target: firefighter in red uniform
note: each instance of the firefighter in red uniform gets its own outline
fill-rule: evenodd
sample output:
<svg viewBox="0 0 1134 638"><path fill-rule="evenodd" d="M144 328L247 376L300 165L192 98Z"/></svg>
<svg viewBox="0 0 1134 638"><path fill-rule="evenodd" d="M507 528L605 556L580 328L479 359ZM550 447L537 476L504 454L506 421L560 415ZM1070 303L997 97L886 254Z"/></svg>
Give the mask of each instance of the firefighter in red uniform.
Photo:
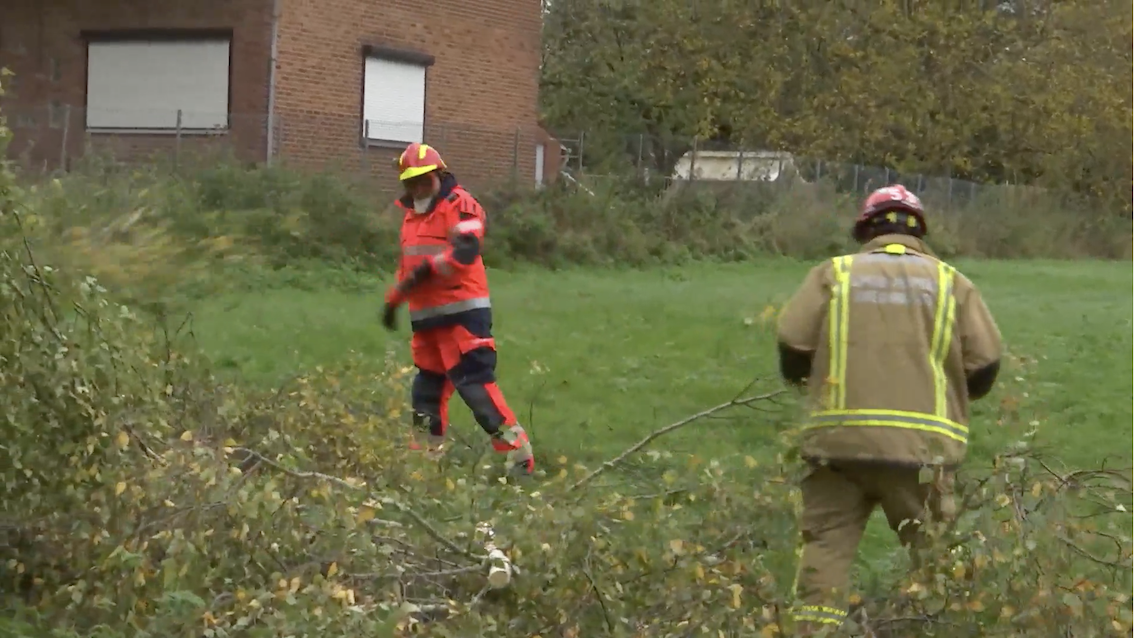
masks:
<svg viewBox="0 0 1134 638"><path fill-rule="evenodd" d="M492 321L488 282L481 254L487 214L476 199L461 187L434 147L414 142L401 155L396 164L406 193L396 203L405 212L401 233L401 255L397 271L397 282L386 294L382 320L386 329L395 330L397 308L408 303L412 333L411 348L414 365L419 368L410 391L416 429L428 426L430 449L440 451L448 423L447 404L454 390L468 406L481 428L489 434L494 450L507 454L511 472L529 476L535 468L528 434L518 423L495 381L497 356L491 331Z"/></svg>

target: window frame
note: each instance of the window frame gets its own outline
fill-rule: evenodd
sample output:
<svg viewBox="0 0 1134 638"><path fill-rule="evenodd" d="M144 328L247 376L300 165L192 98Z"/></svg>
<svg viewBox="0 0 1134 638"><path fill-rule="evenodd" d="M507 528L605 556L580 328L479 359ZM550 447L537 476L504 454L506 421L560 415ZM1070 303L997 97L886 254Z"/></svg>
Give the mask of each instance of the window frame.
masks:
<svg viewBox="0 0 1134 638"><path fill-rule="evenodd" d="M176 29L86 30L80 31L80 38L83 42L83 91L84 131L94 134L135 135L203 135L228 134L232 126L234 55L234 29ZM227 74L226 78L227 92L225 100L225 116L223 126L200 128L172 127L115 127L89 126L90 56L90 44L142 42L175 43L201 43L225 41L228 47Z"/></svg>
<svg viewBox="0 0 1134 638"><path fill-rule="evenodd" d="M361 50L361 74L359 90L359 106L358 133L361 147L367 147L401 149L413 142L409 140L396 140L370 137L366 130L366 98L367 64L370 59L419 66L423 71L423 85L422 89L423 103L421 118L421 134L423 142L428 128L429 73L436 60L434 56L419 51L390 47L375 43L364 43Z"/></svg>

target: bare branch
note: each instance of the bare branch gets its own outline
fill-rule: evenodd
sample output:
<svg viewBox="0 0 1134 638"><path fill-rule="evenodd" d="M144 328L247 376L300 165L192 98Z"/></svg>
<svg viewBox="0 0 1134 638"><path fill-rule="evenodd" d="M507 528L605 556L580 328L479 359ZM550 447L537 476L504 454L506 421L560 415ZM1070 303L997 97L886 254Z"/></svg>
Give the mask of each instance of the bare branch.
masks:
<svg viewBox="0 0 1134 638"><path fill-rule="evenodd" d="M569 491L574 491L591 481L599 475L623 462L630 456L658 438L685 426L731 408L741 406L749 406L762 401L766 401L782 394L786 390L778 390L768 393L742 398L738 397L726 402L699 412L683 419L654 431L616 457L607 461L571 486Z"/></svg>

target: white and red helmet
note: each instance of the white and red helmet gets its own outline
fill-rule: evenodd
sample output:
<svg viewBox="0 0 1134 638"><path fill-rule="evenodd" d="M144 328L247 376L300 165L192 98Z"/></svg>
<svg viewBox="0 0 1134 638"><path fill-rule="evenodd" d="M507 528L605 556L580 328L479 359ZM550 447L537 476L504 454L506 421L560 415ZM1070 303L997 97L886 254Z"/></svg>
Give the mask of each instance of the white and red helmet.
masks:
<svg viewBox="0 0 1134 638"><path fill-rule="evenodd" d="M882 222L905 225L909 227L913 235L920 237L924 236L928 230L925 218L924 207L919 197L902 185L898 184L874 190L864 201L854 225L852 233L856 240L861 242L865 240L867 230L871 225Z"/></svg>

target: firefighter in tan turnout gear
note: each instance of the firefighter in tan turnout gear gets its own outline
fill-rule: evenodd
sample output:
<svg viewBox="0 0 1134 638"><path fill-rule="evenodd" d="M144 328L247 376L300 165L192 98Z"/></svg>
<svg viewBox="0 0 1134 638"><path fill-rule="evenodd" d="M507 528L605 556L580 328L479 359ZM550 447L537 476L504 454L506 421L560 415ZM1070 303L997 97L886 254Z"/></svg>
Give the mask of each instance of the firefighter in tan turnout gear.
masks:
<svg viewBox="0 0 1134 638"><path fill-rule="evenodd" d="M969 401L985 396L992 389L1000 366L1001 338L995 322L973 282L936 257L922 240L927 230L922 201L901 185L878 189L866 199L852 233L862 247L859 253L835 257L813 268L780 315L778 329L781 372L788 383L807 386L810 412L802 431L801 454L810 467L802 482L801 547L792 616L800 636L839 626L846 617L850 570L870 514L881 505L890 526L908 548L919 540L919 522L946 518L952 513L952 476L967 452ZM934 480L922 481L923 468L929 468Z"/></svg>

